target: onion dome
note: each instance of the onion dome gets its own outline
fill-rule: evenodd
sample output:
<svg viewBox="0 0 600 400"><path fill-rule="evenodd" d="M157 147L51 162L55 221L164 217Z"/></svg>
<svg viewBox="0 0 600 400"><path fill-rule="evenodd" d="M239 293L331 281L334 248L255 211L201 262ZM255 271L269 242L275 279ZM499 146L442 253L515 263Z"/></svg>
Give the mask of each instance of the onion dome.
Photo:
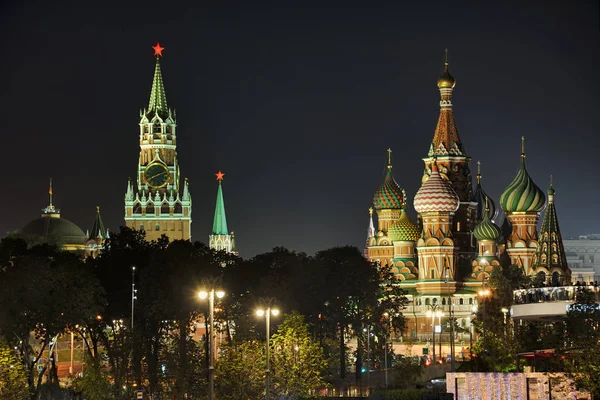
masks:
<svg viewBox="0 0 600 400"><path fill-rule="evenodd" d="M490 220L489 213L489 203L490 202L486 201L485 208L482 221L474 228L473 234L478 241L496 241L502 232L500 228Z"/></svg>
<svg viewBox="0 0 600 400"><path fill-rule="evenodd" d="M518 212L540 212L544 207L546 199L544 193L533 181L526 170L524 146L524 138L522 138L522 143L521 166L516 176L510 185L505 189L500 198L500 203L505 213Z"/></svg>
<svg viewBox="0 0 600 400"><path fill-rule="evenodd" d="M422 185L415 196L414 201L414 208L418 213L433 212L453 212L457 210L460 203L458 195L447 181L439 174L435 160L433 161L431 174L428 179Z"/></svg>
<svg viewBox="0 0 600 400"><path fill-rule="evenodd" d="M391 149L388 149L388 157L387 172L383 183L377 190L374 195L373 202L375 209L400 209L404 208L405 201L404 196L405 198L404 192L395 180L392 174L391 153Z"/></svg>
<svg viewBox="0 0 600 400"><path fill-rule="evenodd" d="M477 203L476 214L476 221L482 221L485 208L487 201L488 207L488 216L491 221L496 221L498 211L494 202L485 192L482 187L481 182L480 163L478 160L477 165L477 185L475 189L473 194L472 201Z"/></svg>
<svg viewBox="0 0 600 400"><path fill-rule="evenodd" d="M449 72L448 63L448 49L446 49L446 56L445 67L444 71L437 81L438 88L442 89L443 88L453 88L455 85L455 80Z"/></svg>
<svg viewBox="0 0 600 400"><path fill-rule="evenodd" d="M411 241L416 242L421 236L421 231L418 225L412 222L410 218L404 209L402 209L400 217L390 228L389 235L392 241Z"/></svg>

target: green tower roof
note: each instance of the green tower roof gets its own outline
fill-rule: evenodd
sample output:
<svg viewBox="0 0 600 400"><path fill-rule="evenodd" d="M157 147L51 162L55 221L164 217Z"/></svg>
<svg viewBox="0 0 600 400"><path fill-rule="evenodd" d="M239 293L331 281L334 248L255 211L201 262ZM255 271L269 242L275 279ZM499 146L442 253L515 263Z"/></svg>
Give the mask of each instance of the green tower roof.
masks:
<svg viewBox="0 0 600 400"><path fill-rule="evenodd" d="M551 183L548 193L548 205L545 212L539 236L537 250L533 262L534 269L541 267L545 267L549 272L558 269L568 273L569 271L559 225L554 201L555 193Z"/></svg>
<svg viewBox="0 0 600 400"><path fill-rule="evenodd" d="M158 112L160 115L165 116L169 114L161 70L159 57L162 56L162 50L165 48L161 48L159 43L157 46L152 46L155 50L156 59L156 63L153 81L148 108L148 112L151 113Z"/></svg>
<svg viewBox="0 0 600 400"><path fill-rule="evenodd" d="M516 176L510 185L505 189L500 198L500 203L505 213L516 212L540 212L544 207L546 198L543 191L533 182L526 169L525 160L524 143L521 155L521 166Z"/></svg>
<svg viewBox="0 0 600 400"><path fill-rule="evenodd" d="M490 217L489 206L489 202L486 197L485 208L483 212L483 218L480 223L478 223L474 229L473 234L477 240L482 241L484 240L495 241L497 240L501 233L501 229L495 224L491 221Z"/></svg>
<svg viewBox="0 0 600 400"><path fill-rule="evenodd" d="M416 242L421 236L421 231L418 225L412 222L410 218L404 209L402 209L400 218L390 227L389 234L393 241L412 241Z"/></svg>
<svg viewBox="0 0 600 400"><path fill-rule="evenodd" d="M229 235L227 225L224 202L222 188L222 182L224 174L220 170L218 174L217 173L218 186L215 210L213 225L212 234L215 235Z"/></svg>
<svg viewBox="0 0 600 400"><path fill-rule="evenodd" d="M387 149L388 155L387 172L383 183L377 190L374 195L373 202L375 209L403 209L405 202L403 191L395 180L392 174L391 149Z"/></svg>

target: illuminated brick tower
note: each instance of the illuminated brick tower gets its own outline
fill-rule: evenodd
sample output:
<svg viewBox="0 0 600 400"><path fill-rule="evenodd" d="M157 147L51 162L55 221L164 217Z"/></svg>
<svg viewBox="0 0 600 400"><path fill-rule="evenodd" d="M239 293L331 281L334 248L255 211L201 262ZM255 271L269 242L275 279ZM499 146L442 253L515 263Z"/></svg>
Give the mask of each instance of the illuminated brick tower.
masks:
<svg viewBox="0 0 600 400"><path fill-rule="evenodd" d="M571 282L571 271L568 267L557 215L554 201L555 193L551 182L548 192L548 204L544 216L539 236L537 250L533 260L533 274L539 275L543 274L544 278L553 285L559 285Z"/></svg>
<svg viewBox="0 0 600 400"><path fill-rule="evenodd" d="M400 218L401 212L405 204L405 194L393 177L392 170L391 153L391 149L388 149L387 171L383 182L374 195L373 202L377 215L377 229L373 236L368 239L368 260L378 262L383 266L393 265L394 251L394 247L391 239L389 236L389 231L393 224Z"/></svg>
<svg viewBox="0 0 600 400"><path fill-rule="evenodd" d="M438 171L435 158L431 165L431 173L416 194L414 200L414 207L421 217L423 226L422 233L416 244L417 248L419 280L416 285L418 292L422 294L438 294L449 295L455 292L456 288L457 257L458 249L453 238L452 228L454 215L460 204L459 197L450 184Z"/></svg>
<svg viewBox="0 0 600 400"><path fill-rule="evenodd" d="M506 248L511 264L523 267L525 275L533 275L532 264L538 245L537 225L540 212L544 209L545 197L543 192L533 181L527 171L525 161L524 138L522 138L521 166L516 176L510 185L505 189L500 198L500 204L512 226L512 230L507 241Z"/></svg>
<svg viewBox="0 0 600 400"><path fill-rule="evenodd" d="M222 184L223 178L225 174L220 171L216 174L218 185L215 209L212 232L209 236L209 248L217 250L223 250L229 253L237 253L235 246L234 233L228 231L223 195Z"/></svg>
<svg viewBox="0 0 600 400"><path fill-rule="evenodd" d="M437 83L441 95L439 116L434 135L427 157L423 159L425 166L422 181L426 180L431 173L433 161L435 157L440 176L449 181L453 189L459 197L460 205L454 216L451 230L454 235L454 240L465 260L468 264L474 252L474 247L471 235L474 228L476 211L476 204L472 202L472 179L469 164L471 158L467 156L459 136L453 113L452 94L456 81L449 72L448 61L448 53L446 49L446 57L445 68Z"/></svg>
<svg viewBox="0 0 600 400"><path fill-rule="evenodd" d="M182 186L176 148L177 143L175 111L168 109L159 60L164 49L159 43L154 47L156 63L149 104L148 108L140 112L139 133L140 151L135 185L129 180L125 196L125 222L127 227L146 231L146 240L155 240L164 234L171 240L191 240L191 200L187 179Z"/></svg>

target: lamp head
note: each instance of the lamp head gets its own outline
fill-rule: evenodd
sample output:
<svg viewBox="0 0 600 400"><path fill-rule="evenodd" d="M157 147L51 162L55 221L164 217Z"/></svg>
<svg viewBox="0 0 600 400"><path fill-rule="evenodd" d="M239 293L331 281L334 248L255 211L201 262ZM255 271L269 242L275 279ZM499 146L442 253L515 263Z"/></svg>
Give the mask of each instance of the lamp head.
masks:
<svg viewBox="0 0 600 400"><path fill-rule="evenodd" d="M279 310L277 309L271 309L271 313L274 317L275 316L279 315Z"/></svg>
<svg viewBox="0 0 600 400"><path fill-rule="evenodd" d="M265 310L261 309L260 309L256 311L256 315L260 317L264 316L265 314Z"/></svg>
<svg viewBox="0 0 600 400"><path fill-rule="evenodd" d="M203 290L199 292L198 293L198 297L203 300L207 298L208 296L208 292Z"/></svg>
<svg viewBox="0 0 600 400"><path fill-rule="evenodd" d="M218 298L220 299L224 297L225 293L224 291L220 290L215 292L217 297Z"/></svg>

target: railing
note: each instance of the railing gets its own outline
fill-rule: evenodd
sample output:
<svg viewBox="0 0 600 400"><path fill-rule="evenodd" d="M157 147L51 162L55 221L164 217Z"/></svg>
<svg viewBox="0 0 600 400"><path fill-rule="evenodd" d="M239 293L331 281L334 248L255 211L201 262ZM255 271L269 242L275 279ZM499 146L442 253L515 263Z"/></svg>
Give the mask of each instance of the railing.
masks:
<svg viewBox="0 0 600 400"><path fill-rule="evenodd" d="M565 301L575 301L578 295L584 290L586 290L593 295L595 302L600 302L600 298L599 287L595 286L564 286L560 287L549 287L522 289L513 291L513 305L518 305L539 303Z"/></svg>

